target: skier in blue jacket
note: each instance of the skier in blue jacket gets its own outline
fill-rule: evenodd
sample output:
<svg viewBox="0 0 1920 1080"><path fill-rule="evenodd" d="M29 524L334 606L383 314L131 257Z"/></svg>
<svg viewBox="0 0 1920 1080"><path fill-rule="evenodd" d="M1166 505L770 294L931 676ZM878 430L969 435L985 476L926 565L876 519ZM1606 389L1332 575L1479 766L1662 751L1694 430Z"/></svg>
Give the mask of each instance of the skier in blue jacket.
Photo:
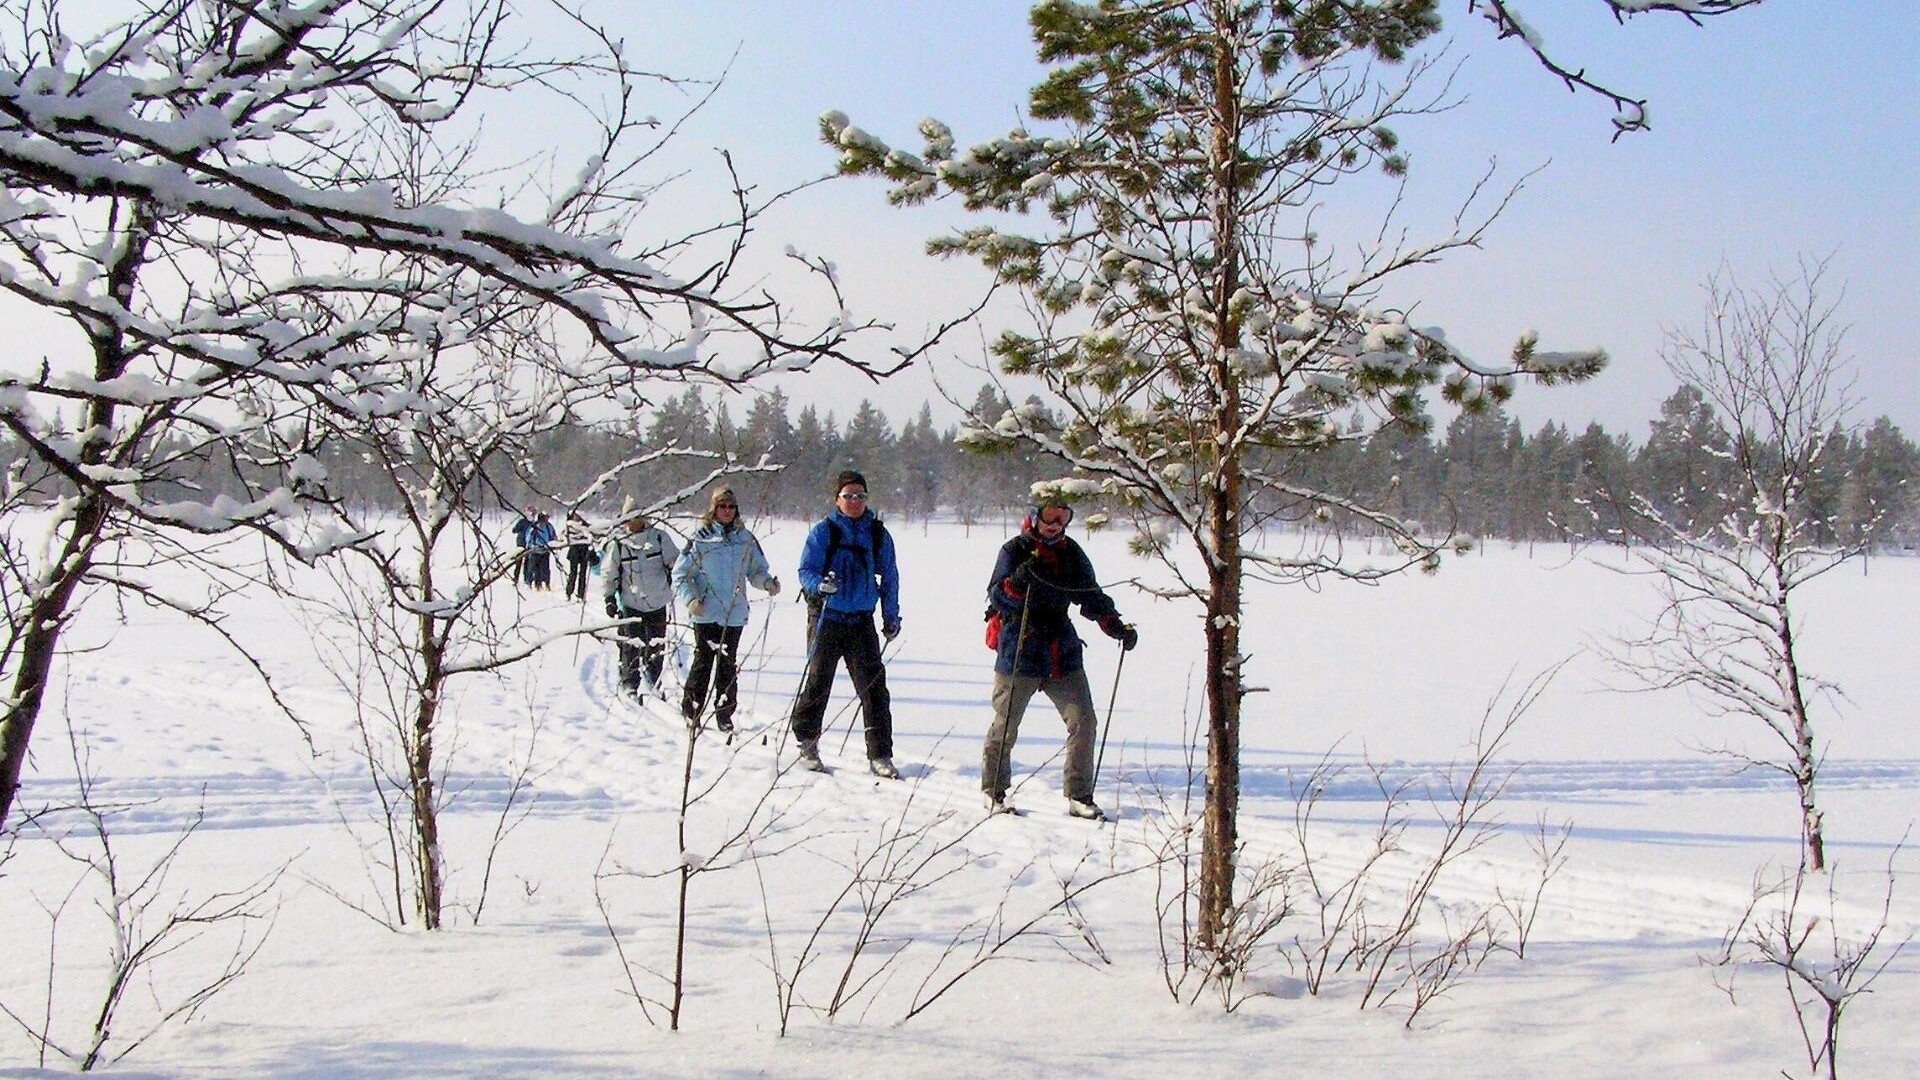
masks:
<svg viewBox="0 0 1920 1080"><path fill-rule="evenodd" d="M538 513L532 525L526 530L525 552L526 580L536 590L551 591L551 550L557 538L557 532L547 513L543 511Z"/></svg>
<svg viewBox="0 0 1920 1080"><path fill-rule="evenodd" d="M863 474L849 469L838 474L835 486L835 510L812 527L802 549L798 574L802 590L809 601L810 625L807 663L790 720L803 766L821 771L818 744L837 664L844 662L865 715L865 746L871 772L884 778L899 779L893 760L892 720L880 637L892 640L901 631L898 570L893 542L882 522L869 510L867 486ZM873 621L876 606L882 621L878 635Z"/></svg>

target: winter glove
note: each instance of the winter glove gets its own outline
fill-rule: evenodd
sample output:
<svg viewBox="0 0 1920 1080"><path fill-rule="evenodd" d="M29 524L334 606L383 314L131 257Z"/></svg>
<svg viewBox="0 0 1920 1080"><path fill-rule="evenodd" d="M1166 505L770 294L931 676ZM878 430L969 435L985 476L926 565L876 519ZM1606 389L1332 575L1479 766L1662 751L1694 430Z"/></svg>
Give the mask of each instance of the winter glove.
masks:
<svg viewBox="0 0 1920 1080"><path fill-rule="evenodd" d="M837 577L832 573L828 573L822 579L815 593L823 597L835 594L838 590Z"/></svg>
<svg viewBox="0 0 1920 1080"><path fill-rule="evenodd" d="M605 609L608 617L618 618L621 614L617 598L613 596L609 596L605 598Z"/></svg>
<svg viewBox="0 0 1920 1080"><path fill-rule="evenodd" d="M770 597L776 597L780 594L781 588L781 583L777 577L771 579L765 591L767 592Z"/></svg>
<svg viewBox="0 0 1920 1080"><path fill-rule="evenodd" d="M901 630L901 623L899 618L884 621L882 629L882 634L885 639L890 641L897 637Z"/></svg>
<svg viewBox="0 0 1920 1080"><path fill-rule="evenodd" d="M704 600L696 598L688 602L687 607L688 614L693 617L700 617L705 613L706 605Z"/></svg>
<svg viewBox="0 0 1920 1080"><path fill-rule="evenodd" d="M1024 590L1032 586L1035 576L1037 559L1029 558L1020 563L1008 576L1008 580L1017 588Z"/></svg>
<svg viewBox="0 0 1920 1080"><path fill-rule="evenodd" d="M1123 651L1130 651L1138 644L1138 633L1134 627L1125 623L1117 614L1108 616L1100 621L1099 625L1103 632L1119 642Z"/></svg>

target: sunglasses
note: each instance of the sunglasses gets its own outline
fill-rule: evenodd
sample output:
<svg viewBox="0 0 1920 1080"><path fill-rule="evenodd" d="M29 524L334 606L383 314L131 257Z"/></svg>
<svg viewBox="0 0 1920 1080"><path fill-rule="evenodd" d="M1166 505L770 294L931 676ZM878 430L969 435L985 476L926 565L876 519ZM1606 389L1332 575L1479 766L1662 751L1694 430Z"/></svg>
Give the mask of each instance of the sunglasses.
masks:
<svg viewBox="0 0 1920 1080"><path fill-rule="evenodd" d="M868 497L867 493L861 492L843 492L838 494L837 498L852 501L863 502L867 501Z"/></svg>
<svg viewBox="0 0 1920 1080"><path fill-rule="evenodd" d="M716 510L725 509L738 510L738 504L734 503L727 503L726 502L713 504Z"/></svg>
<svg viewBox="0 0 1920 1080"><path fill-rule="evenodd" d="M1070 523L1070 516L1051 516L1042 515L1038 520L1039 524L1047 526L1064 528Z"/></svg>

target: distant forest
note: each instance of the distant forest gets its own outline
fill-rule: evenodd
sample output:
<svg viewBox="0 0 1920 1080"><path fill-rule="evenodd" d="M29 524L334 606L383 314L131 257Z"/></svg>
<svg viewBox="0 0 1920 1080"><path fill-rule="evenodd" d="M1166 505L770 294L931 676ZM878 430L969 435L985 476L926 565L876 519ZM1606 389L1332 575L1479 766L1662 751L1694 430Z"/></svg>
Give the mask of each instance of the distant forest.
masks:
<svg viewBox="0 0 1920 1080"><path fill-rule="evenodd" d="M864 400L844 419L810 404L797 410L781 391L753 396L742 417L733 415L738 399L692 387L624 427L567 418L527 441L488 472L487 489L468 493L469 500L502 510L532 504L559 515L576 505L596 524L604 524L627 505L650 506L693 486L721 461L776 463L779 470L747 472L728 478L751 517L814 518L829 509L833 476L843 467L862 470L882 516L903 522L945 514L970 522L1016 514L1028 505L1030 484L1062 475L1061 465L1030 449L983 453L966 448L959 426L936 427L928 404L901 425ZM1691 524L1716 521L1734 493L1727 431L1697 391L1683 385L1667 398L1643 439L1609 432L1596 422L1577 432L1551 421L1530 434L1500 406L1463 414L1430 433L1392 426L1372 436L1309 452L1275 452L1263 470L1344 493L1419 523L1429 535L1515 541L1631 541L1641 502L1670 521ZM1920 499L1915 499L1920 450L1884 415L1863 428L1837 433L1804 508L1829 541L1902 551L1920 545ZM349 446L323 451L331 493L357 506L397 508L394 487ZM1260 492L1251 510L1268 523L1282 525L1306 516L1273 492ZM994 387L984 386L971 407L975 416L998 416L1011 405ZM681 451L614 478L603 475L622 460L658 450ZM30 459L0 437L0 456L16 474ZM705 496L693 493L669 509L672 514L703 510ZM209 464L195 487L218 492L220 468Z"/></svg>
<svg viewBox="0 0 1920 1080"><path fill-rule="evenodd" d="M1732 493L1728 432L1696 390L1684 385L1667 398L1643 439L1608 432L1597 422L1578 432L1551 421L1530 434L1500 406L1461 415L1429 434L1398 427L1281 462L1286 474L1360 496L1423 524L1431 533L1517 541L1621 540L1634 534L1635 494L1672 522L1714 521ZM829 509L832 478L842 467L865 473L878 510L891 519L912 520L943 513L971 521L1016 512L1027 506L1030 483L1060 476L1060 466L1030 450L982 454L963 447L958 427L936 428L929 405L901 425L864 400L844 419L809 404L795 412L782 392L757 396L738 418L729 400L690 388L624 436L569 423L551 431L532 446L533 482L502 490L504 501L553 506L588 488L608 465L640 450L679 447L757 461L762 453L785 468L731 479L752 515L806 519ZM1885 416L1855 431L1837 434L1806 507L1833 539L1886 550L1912 547L1920 540L1920 501L1913 498L1920 450ZM629 493L643 504L666 496L705 475L711 460L670 460L648 467L646 474L583 501L582 509L596 521L617 511ZM973 415L998 417L1011 403L987 385L972 404ZM1258 512L1284 521L1288 508L1264 495ZM351 491L348 466L340 464L334 482ZM683 508L701 510L705 500L693 498Z"/></svg>

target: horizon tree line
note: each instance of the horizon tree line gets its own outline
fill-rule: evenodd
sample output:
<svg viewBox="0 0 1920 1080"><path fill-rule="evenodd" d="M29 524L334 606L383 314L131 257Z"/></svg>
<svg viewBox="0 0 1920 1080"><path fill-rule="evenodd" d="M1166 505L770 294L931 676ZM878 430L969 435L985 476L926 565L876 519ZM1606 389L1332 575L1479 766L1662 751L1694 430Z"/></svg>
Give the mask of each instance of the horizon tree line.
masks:
<svg viewBox="0 0 1920 1080"><path fill-rule="evenodd" d="M641 454L663 454L650 468L577 508L599 524L619 515L624 505L650 505L712 470L715 457L749 466L764 457L779 470L743 473L728 480L756 515L805 521L823 512L825 484L843 467L863 470L885 515L909 522L946 514L968 524L1019 513L1032 503L1031 484L1057 475L1061 465L1036 451L983 453L969 448L963 424L937 425L928 401L902 423L865 398L843 418L832 408L796 403L782 389L754 395L742 410L737 397L690 386L624 428L573 418L540 435L528 450L534 473L524 477L502 474L492 494L503 512L533 504L564 516L563 492L585 492L611 463ZM1305 464L1326 487L1381 500L1434 535L1514 542L1632 542L1638 526L1637 497L1675 523L1707 522L1732 498L1731 438L1724 421L1696 389L1682 384L1665 399L1640 440L1592 421L1580 430L1550 420L1529 431L1499 403L1459 415L1433 433L1396 425L1312 455ZM1920 449L1889 416L1833 434L1834 449L1805 496L1823 542L1859 543L1876 552L1911 548L1920 540L1920 501L1914 498ZM341 447L327 464L338 496L380 509L392 492ZM977 416L1003 412L1014 404L993 385L982 385L972 406ZM0 437L8 468L29 468L18 447ZM220 467L209 460L198 483L218 490ZM1023 408L1045 408L1031 397Z"/></svg>
<svg viewBox="0 0 1920 1080"><path fill-rule="evenodd" d="M751 466L763 457L779 470L744 472L728 480L755 515L804 521L824 512L824 485L843 467L865 471L882 513L905 522L947 515L969 524L1017 515L1032 503L1031 485L1057 475L1062 465L1029 448L982 453L969 448L963 424L938 425L927 401L904 424L864 398L843 418L832 408L797 403L782 389L753 394L742 410L737 396L689 386L625 427L572 418L537 436L527 453L531 476L500 469L491 494L503 513L533 504L560 517L573 508L604 525L630 507L652 505L711 471L715 457ZM1529 431L1499 403L1459 415L1433 433L1400 424L1310 455L1304 464L1319 485L1382 502L1436 536L1525 543L1633 543L1647 522L1637 505L1654 507L1665 520L1684 524L1709 521L1733 498L1732 441L1724 421L1696 389L1682 384L1667 397L1639 441L1593 420L1580 430L1550 420ZM1920 448L1884 413L1869 423L1833 433L1834 452L1821 464L1806 496L1820 542L1857 544L1872 552L1910 550L1920 543ZM347 445L331 449L327 465L338 497L375 509L391 508L392 489ZM614 462L659 453L656 462L613 491L602 485L590 502L569 507L562 493L596 490L591 481ZM226 463L210 458L181 482L204 493L242 486L225 478ZM976 394L972 415L991 415L1014 406L1000 389L987 383ZM33 468L21 448L0 434L0 455L9 471ZM1035 397L1021 407L1045 409Z"/></svg>

